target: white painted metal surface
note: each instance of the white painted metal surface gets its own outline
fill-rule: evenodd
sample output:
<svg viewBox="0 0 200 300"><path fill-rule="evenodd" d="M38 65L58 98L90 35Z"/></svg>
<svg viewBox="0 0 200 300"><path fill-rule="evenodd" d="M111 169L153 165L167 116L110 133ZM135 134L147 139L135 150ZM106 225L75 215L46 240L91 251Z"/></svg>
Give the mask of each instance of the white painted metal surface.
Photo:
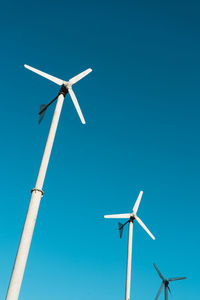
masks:
<svg viewBox="0 0 200 300"><path fill-rule="evenodd" d="M113 219L118 218L116 219L122 218L122 219L126 218L130 218L131 216L131 214L129 213L125 214L118 214L108 215L104 215L104 218L109 218L110 219L115 218Z"/></svg>
<svg viewBox="0 0 200 300"><path fill-rule="evenodd" d="M58 97L50 129L41 163L35 187L32 191L32 193L26 218L18 250L7 293L6 300L16 300L18 299L22 282L29 251L33 234L38 212L41 199L43 193L42 189L49 161L54 140L60 116L64 99L63 93L61 92ZM57 84L60 85L64 84L67 93L72 85L84 77L92 71L92 69L88 69L72 78L71 81L65 81L34 68L27 65L23 65L28 69L47 79L52 81ZM81 120L84 125L85 121L81 111L77 100L75 95L71 89L70 93L73 102Z"/></svg>
<svg viewBox="0 0 200 300"><path fill-rule="evenodd" d="M64 82L63 80L53 76L37 69L25 64L24 67L41 76L61 86L61 85L65 83Z"/></svg>
<svg viewBox="0 0 200 300"><path fill-rule="evenodd" d="M140 191L139 195L133 207L133 213L135 213L136 214L138 210L141 200L143 193L143 191Z"/></svg>
<svg viewBox="0 0 200 300"><path fill-rule="evenodd" d="M72 89L72 86L93 71L91 70L93 69L89 68L75 76L70 79L71 80L65 81L54 76L48 74L44 72L25 64L24 67L45 78L59 85L64 85L67 89L69 93L73 103L79 116L82 123L82 124L86 124L85 120L83 115L76 97L75 94Z"/></svg>
<svg viewBox="0 0 200 300"><path fill-rule="evenodd" d="M132 213L124 214L105 215L104 218L109 218L114 219L118 218L120 219L124 218L129 220L124 224L119 223L120 227L119 230L121 235L120 236L121 238L123 227L128 223L129 223L129 227L128 244L127 263L126 283L126 285L125 300L130 300L131 277L131 271L132 253L132 249L133 229L133 223L135 219L154 241L156 239L146 226L136 214L138 210L141 200L144 191L140 191L139 195L133 207Z"/></svg>
<svg viewBox="0 0 200 300"><path fill-rule="evenodd" d="M86 123L81 110L76 97L72 89L73 88L68 88L68 91L70 95L74 105L79 116L82 123L83 124L85 124Z"/></svg>
<svg viewBox="0 0 200 300"><path fill-rule="evenodd" d="M6 298L6 300L17 300L19 295L20 290L27 260L32 238L36 220L42 195L42 189L50 156L53 144L60 115L63 103L64 97L61 93L58 98L52 121L48 137L41 164L36 183L35 188L32 192L31 198L26 218L21 238L16 258L11 278Z"/></svg>
<svg viewBox="0 0 200 300"><path fill-rule="evenodd" d="M80 80L86 76L91 72L93 71L91 70L93 69L89 68L88 69L75 76L69 80L69 82L71 85L71 86L76 83Z"/></svg>
<svg viewBox="0 0 200 300"><path fill-rule="evenodd" d="M127 262L127 267L126 282L125 299L125 300L129 300L130 298L131 279L131 273L132 255L132 249L133 231L133 222L132 219L129 223L129 227L128 244Z"/></svg>

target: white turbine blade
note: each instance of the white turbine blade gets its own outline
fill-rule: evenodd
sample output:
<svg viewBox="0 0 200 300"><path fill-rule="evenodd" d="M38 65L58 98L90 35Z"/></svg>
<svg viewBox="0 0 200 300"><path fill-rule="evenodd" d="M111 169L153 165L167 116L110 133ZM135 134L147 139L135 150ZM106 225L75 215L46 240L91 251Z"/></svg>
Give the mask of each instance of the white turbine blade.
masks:
<svg viewBox="0 0 200 300"><path fill-rule="evenodd" d="M155 238L149 230L141 220L140 218L135 215L134 216L134 217L137 221L142 227L149 235L154 241L155 239Z"/></svg>
<svg viewBox="0 0 200 300"><path fill-rule="evenodd" d="M131 214L115 214L111 215L104 215L104 218L130 218L131 216Z"/></svg>
<svg viewBox="0 0 200 300"><path fill-rule="evenodd" d="M158 292L155 299L156 300L158 299L161 293L164 286L164 285L163 281Z"/></svg>
<svg viewBox="0 0 200 300"><path fill-rule="evenodd" d="M168 281L173 281L180 280L187 279L187 277L179 277L177 278L169 278Z"/></svg>
<svg viewBox="0 0 200 300"><path fill-rule="evenodd" d="M74 105L80 118L82 123L84 124L86 123L82 113L76 97L72 89L70 88L68 88L68 91L72 99Z"/></svg>
<svg viewBox="0 0 200 300"><path fill-rule="evenodd" d="M164 277L154 262L153 264L158 274L163 281L165 281L165 278Z"/></svg>
<svg viewBox="0 0 200 300"><path fill-rule="evenodd" d="M71 85L75 84L77 82L87 75L91 72L92 72L92 69L90 68L86 70L70 79L69 81Z"/></svg>
<svg viewBox="0 0 200 300"><path fill-rule="evenodd" d="M44 77L49 80L59 85L61 85L65 82L64 81L60 79L46 73L32 67L25 64L24 67L34 72L43 77Z"/></svg>
<svg viewBox="0 0 200 300"><path fill-rule="evenodd" d="M143 191L140 191L139 195L137 199L133 208L133 212L136 214L138 210L140 203L143 193Z"/></svg>

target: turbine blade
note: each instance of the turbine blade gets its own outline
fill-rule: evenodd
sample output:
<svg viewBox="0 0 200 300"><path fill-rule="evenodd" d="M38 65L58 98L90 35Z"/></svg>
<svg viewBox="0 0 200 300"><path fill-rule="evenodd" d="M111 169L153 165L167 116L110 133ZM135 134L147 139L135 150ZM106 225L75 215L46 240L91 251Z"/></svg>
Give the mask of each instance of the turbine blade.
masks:
<svg viewBox="0 0 200 300"><path fill-rule="evenodd" d="M92 72L92 69L90 68L86 70L75 76L69 80L70 84L72 85L79 81L80 80L91 72Z"/></svg>
<svg viewBox="0 0 200 300"><path fill-rule="evenodd" d="M122 223L119 222L118 225L119 226L120 238L122 238L123 230L124 227Z"/></svg>
<svg viewBox="0 0 200 300"><path fill-rule="evenodd" d="M46 73L32 67L25 64L24 67L34 72L43 77L44 77L49 80L59 85L61 85L65 82L64 81L60 79Z"/></svg>
<svg viewBox="0 0 200 300"><path fill-rule="evenodd" d="M69 87L68 91L70 95L74 105L80 118L82 123L84 124L86 123L82 113L76 97L72 89L70 88Z"/></svg>
<svg viewBox="0 0 200 300"><path fill-rule="evenodd" d="M115 218L119 219L120 218L130 218L131 216L131 214L114 214L112 215L104 215L104 218Z"/></svg>
<svg viewBox="0 0 200 300"><path fill-rule="evenodd" d="M40 106L39 119L38 123L39 121L39 125L44 117L47 107L47 106L43 104L41 105Z"/></svg>
<svg viewBox="0 0 200 300"><path fill-rule="evenodd" d="M155 239L155 237L153 235L141 220L140 218L135 215L134 216L134 217L137 221L142 227L149 235L154 241Z"/></svg>
<svg viewBox="0 0 200 300"><path fill-rule="evenodd" d="M162 280L165 280L164 276L162 274L159 270L155 263L153 264L158 274Z"/></svg>
<svg viewBox="0 0 200 300"><path fill-rule="evenodd" d="M180 280L187 279L187 277L179 277L177 278L169 278L168 281L173 281Z"/></svg>
<svg viewBox="0 0 200 300"><path fill-rule="evenodd" d="M158 299L161 293L164 286L164 285L163 281L158 292L155 299L156 300Z"/></svg>
<svg viewBox="0 0 200 300"><path fill-rule="evenodd" d="M133 208L133 212L136 214L138 210L140 203L143 193L143 191L140 191L139 195L137 199Z"/></svg>

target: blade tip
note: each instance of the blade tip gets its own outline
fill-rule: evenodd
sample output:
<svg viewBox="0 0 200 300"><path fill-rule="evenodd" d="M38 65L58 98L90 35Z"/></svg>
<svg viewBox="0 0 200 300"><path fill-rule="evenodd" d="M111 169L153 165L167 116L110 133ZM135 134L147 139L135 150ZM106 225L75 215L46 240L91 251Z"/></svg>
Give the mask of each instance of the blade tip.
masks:
<svg viewBox="0 0 200 300"><path fill-rule="evenodd" d="M154 240L155 240L155 236L152 234L149 236Z"/></svg>

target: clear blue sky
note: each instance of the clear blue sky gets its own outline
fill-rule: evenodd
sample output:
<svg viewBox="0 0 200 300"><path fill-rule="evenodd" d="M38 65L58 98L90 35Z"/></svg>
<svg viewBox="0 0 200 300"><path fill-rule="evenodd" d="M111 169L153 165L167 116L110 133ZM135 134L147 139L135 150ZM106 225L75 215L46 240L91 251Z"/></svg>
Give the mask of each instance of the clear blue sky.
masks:
<svg viewBox="0 0 200 300"><path fill-rule="evenodd" d="M20 299L118 300L124 300L127 244L127 230L121 241L117 231L117 221L103 219L104 214L129 212L140 190L145 190L138 214L156 237L155 243L136 223L134 227L132 282L131 299L139 300L154 299L161 282L152 265L154 261L166 277L177 276L188 276L187 280L171 284L174 300L200 299L199 283L200 221L199 215L200 207L200 138L199 134L200 122L200 39L200 4L195 0L180 1L174 0L154 1L86 1L10 1L1 3L0 20L1 46L1 64L0 80L1 102L0 135L1 139L0 156L1 171L0 176L1 187L0 216L0 298L5 297L30 197L30 190L34 187L54 107L50 108L41 125L37 125L39 104L47 103L58 93L58 87L23 68L25 63L66 80L89 67L93 69L92 73L73 88L88 124L82 126L68 95L65 101L44 186L45 195L42 200L20 295Z"/></svg>

